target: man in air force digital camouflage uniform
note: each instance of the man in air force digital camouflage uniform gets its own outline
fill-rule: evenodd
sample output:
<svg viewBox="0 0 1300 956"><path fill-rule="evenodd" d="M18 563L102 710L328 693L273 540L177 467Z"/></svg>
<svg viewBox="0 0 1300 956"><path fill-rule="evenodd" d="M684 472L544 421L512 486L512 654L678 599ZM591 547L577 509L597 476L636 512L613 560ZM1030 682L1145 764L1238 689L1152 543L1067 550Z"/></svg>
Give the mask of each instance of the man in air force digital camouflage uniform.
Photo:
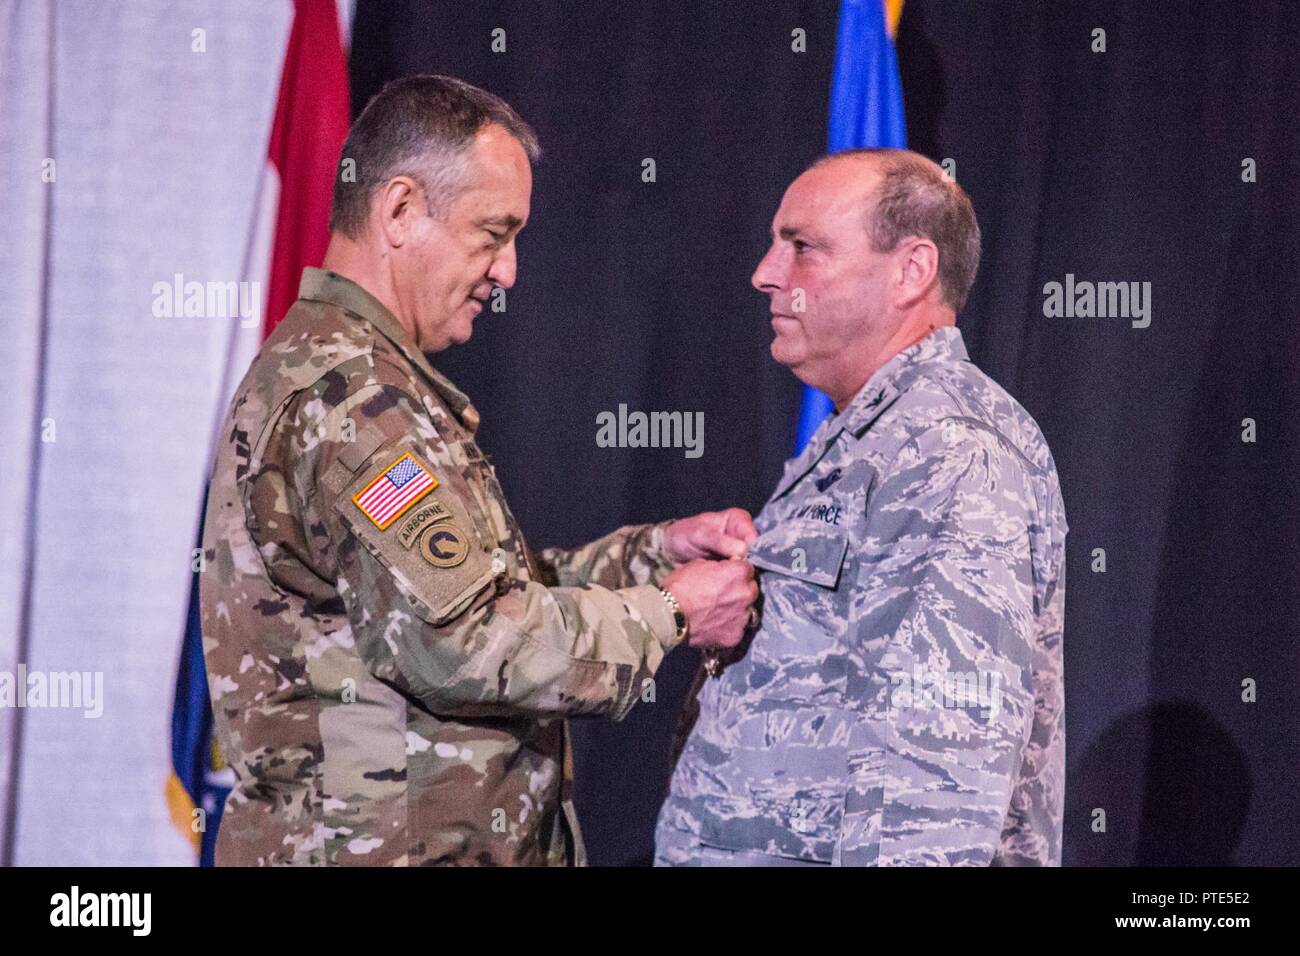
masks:
<svg viewBox="0 0 1300 956"><path fill-rule="evenodd" d="M874 150L837 154L816 164L789 187L774 220L772 246L754 274L754 285L771 297L774 358L832 397L836 408L794 460L758 518L750 559L761 571L762 622L744 654L723 652L727 665L716 680L702 680L696 721L685 742L657 828L657 863L699 865L1060 865L1064 777L1062 650L1066 524L1052 455L1034 420L971 362L954 322L973 281L979 259L979 233L969 199L932 162L910 152Z"/></svg>
<svg viewBox="0 0 1300 956"><path fill-rule="evenodd" d="M499 99L450 78L419 77L388 86L356 121L343 152L356 163L356 182L337 185L325 270L306 269L298 301L263 347L232 402L214 469L203 542L208 564L201 586L205 653L219 742L237 780L226 805L216 849L219 864L560 864L582 861L581 841L569 801L565 716L626 714L665 654L687 635L695 647L738 645L757 591L744 552L756 533L739 508L663 524L624 528L582 549L530 554L493 471L474 441L477 411L424 356L466 340L488 294L515 281L515 237L528 218L535 139L526 125Z"/></svg>

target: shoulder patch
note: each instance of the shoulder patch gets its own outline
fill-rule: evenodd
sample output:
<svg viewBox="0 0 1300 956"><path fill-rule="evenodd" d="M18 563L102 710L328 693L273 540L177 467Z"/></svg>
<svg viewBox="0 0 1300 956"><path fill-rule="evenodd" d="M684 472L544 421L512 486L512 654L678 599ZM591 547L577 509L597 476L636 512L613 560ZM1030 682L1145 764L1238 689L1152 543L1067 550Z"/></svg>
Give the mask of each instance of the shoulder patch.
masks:
<svg viewBox="0 0 1300 956"><path fill-rule="evenodd" d="M442 522L431 527L420 540L420 552L427 562L438 568L455 568L466 560L470 550L469 538L454 523Z"/></svg>
<svg viewBox="0 0 1300 956"><path fill-rule="evenodd" d="M431 524L450 519L453 515L441 502L433 498L429 498L407 517L398 532L398 539L404 548L410 550L421 533Z"/></svg>
<svg viewBox="0 0 1300 956"><path fill-rule="evenodd" d="M385 468L352 497L352 501L371 522L381 530L386 529L422 498L437 487L439 483L430 470L411 452L406 452Z"/></svg>

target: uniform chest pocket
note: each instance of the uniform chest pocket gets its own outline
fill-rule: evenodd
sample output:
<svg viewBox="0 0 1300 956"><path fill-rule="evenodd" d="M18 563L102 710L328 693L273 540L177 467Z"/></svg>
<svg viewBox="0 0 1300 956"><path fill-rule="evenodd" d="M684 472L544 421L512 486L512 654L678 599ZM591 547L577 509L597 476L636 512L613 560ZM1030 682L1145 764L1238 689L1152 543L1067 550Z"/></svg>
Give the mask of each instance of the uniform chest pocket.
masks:
<svg viewBox="0 0 1300 956"><path fill-rule="evenodd" d="M448 447L453 460L461 467L466 478L467 490L474 498L480 517L482 536L510 552L523 552L522 536L513 515L506 504L505 496L493 467L474 441L469 439L450 443Z"/></svg>
<svg viewBox="0 0 1300 956"><path fill-rule="evenodd" d="M807 519L781 525L756 540L750 549L749 560L756 567L828 589L834 589L838 587L849 542L847 532Z"/></svg>
<svg viewBox="0 0 1300 956"><path fill-rule="evenodd" d="M743 665L725 675L742 685L731 689L773 700L814 702L833 694L844 671L843 639L847 628L853 561L849 554L850 539L846 530L814 520L799 519L785 522L761 536L750 546L749 559L758 570L762 599L760 628L754 637Z"/></svg>

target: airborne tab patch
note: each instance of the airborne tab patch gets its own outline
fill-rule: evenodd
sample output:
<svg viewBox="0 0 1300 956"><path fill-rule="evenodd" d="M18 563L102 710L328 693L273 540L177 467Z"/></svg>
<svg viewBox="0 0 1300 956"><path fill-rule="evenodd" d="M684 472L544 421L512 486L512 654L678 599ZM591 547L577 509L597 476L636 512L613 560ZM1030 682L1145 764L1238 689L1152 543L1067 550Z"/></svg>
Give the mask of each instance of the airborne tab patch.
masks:
<svg viewBox="0 0 1300 956"><path fill-rule="evenodd" d="M398 539L405 549L411 549L421 532L431 524L451 518L451 512L437 500L430 498L413 511L404 521L403 525L398 531Z"/></svg>
<svg viewBox="0 0 1300 956"><path fill-rule="evenodd" d="M438 480L408 451L390 465L353 497L353 503L381 530L386 529L413 505L439 485Z"/></svg>

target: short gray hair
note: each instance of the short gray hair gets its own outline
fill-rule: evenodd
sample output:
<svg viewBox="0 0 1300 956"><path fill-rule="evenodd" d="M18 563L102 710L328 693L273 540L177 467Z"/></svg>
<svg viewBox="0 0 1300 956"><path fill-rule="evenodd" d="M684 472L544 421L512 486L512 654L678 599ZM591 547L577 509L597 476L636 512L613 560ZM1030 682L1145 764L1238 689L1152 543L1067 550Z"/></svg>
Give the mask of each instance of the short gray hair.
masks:
<svg viewBox="0 0 1300 956"><path fill-rule="evenodd" d="M416 180L424 190L432 214L443 217L469 175L469 153L474 137L489 123L501 126L520 143L532 164L542 155L535 133L504 100L484 90L449 76L421 75L390 82L372 98L352 126L345 143L335 181L329 229L354 239L364 231L374 194L395 176L407 175ZM354 176L347 179L342 175L347 160L352 160Z"/></svg>
<svg viewBox="0 0 1300 956"><path fill-rule="evenodd" d="M813 164L814 168L842 158L861 157L871 159L882 178L866 223L873 250L882 253L892 252L904 238L914 237L930 239L938 251L938 269L943 302L958 313L964 307L978 271L981 237L973 206L968 196L954 180L949 180L935 163L917 153L895 149L852 149L824 156Z"/></svg>

